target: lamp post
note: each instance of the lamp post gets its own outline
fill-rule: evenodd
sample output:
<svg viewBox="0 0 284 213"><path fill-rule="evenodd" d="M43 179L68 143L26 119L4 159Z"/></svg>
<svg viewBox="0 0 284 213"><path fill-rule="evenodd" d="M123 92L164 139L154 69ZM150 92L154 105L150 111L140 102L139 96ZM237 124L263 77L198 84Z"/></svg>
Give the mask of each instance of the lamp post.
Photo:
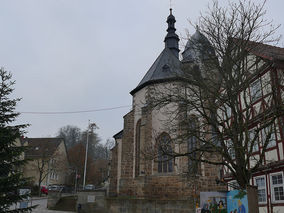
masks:
<svg viewBox="0 0 284 213"><path fill-rule="evenodd" d="M90 120L88 120L88 124L87 135L86 144L85 157L84 172L83 185L83 189L85 188L86 178L86 170L87 164L88 150L89 134L89 130L92 129L92 131L94 127L97 128L96 124L94 123L90 123Z"/></svg>

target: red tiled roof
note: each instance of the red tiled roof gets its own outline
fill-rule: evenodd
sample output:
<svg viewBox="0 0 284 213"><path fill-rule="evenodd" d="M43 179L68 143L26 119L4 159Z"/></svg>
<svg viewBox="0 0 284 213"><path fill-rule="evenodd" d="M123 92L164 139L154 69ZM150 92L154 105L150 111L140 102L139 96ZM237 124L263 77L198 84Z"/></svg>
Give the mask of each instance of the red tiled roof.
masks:
<svg viewBox="0 0 284 213"><path fill-rule="evenodd" d="M284 48L274 46L257 42L249 41L244 41L240 43L242 44L240 45L245 45L247 50L255 55L265 59L272 60L280 61L284 61ZM238 43L242 40L239 39L236 39L235 37L234 41Z"/></svg>
<svg viewBox="0 0 284 213"><path fill-rule="evenodd" d="M265 44L256 43L254 42L250 42L251 44L255 46L256 47L252 47L251 52L256 55L263 58L270 60L284 60L284 48L282 48Z"/></svg>

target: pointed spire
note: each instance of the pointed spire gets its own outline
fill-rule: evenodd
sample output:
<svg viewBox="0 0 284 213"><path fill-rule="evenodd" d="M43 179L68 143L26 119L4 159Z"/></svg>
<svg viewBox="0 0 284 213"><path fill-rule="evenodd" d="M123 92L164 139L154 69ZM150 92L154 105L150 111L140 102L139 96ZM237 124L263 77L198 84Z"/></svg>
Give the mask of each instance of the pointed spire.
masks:
<svg viewBox="0 0 284 213"><path fill-rule="evenodd" d="M176 22L175 18L172 13L172 8L170 8L170 14L167 19L168 27L167 32L168 32L166 36L164 41L165 43L165 47L166 47L172 50L174 54L178 57L179 55L179 44L178 46L179 39L178 35L174 32L176 31L175 26L175 22Z"/></svg>
<svg viewBox="0 0 284 213"><path fill-rule="evenodd" d="M196 25L196 31L199 31L199 27L200 26Z"/></svg>

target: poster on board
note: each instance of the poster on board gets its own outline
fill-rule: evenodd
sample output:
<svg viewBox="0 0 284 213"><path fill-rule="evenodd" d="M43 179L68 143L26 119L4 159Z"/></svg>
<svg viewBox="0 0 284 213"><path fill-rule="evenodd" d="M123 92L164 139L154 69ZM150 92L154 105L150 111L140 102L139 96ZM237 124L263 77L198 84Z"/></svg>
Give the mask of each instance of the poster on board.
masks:
<svg viewBox="0 0 284 213"><path fill-rule="evenodd" d="M227 205L228 213L249 213L248 208L248 202L246 193L241 199L238 195L239 194L239 190L232 190L227 193Z"/></svg>
<svg viewBox="0 0 284 213"><path fill-rule="evenodd" d="M200 206L199 211L202 213L227 213L227 192L200 192Z"/></svg>

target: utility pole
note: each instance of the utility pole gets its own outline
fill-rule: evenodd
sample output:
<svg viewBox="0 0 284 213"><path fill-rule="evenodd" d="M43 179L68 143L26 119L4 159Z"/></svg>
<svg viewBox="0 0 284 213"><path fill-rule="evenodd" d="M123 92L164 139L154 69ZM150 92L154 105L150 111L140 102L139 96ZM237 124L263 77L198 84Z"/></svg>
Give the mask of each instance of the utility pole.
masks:
<svg viewBox="0 0 284 213"><path fill-rule="evenodd" d="M74 189L75 193L77 193L77 181L78 177L77 170L77 166L75 169L75 191Z"/></svg>
<svg viewBox="0 0 284 213"><path fill-rule="evenodd" d="M88 120L88 124L87 135L86 143L85 158L84 170L83 185L83 189L85 188L86 180L86 171L87 163L88 151L89 135L89 131L91 127L92 131L94 127L97 128L98 128L95 123L90 123L90 120Z"/></svg>

